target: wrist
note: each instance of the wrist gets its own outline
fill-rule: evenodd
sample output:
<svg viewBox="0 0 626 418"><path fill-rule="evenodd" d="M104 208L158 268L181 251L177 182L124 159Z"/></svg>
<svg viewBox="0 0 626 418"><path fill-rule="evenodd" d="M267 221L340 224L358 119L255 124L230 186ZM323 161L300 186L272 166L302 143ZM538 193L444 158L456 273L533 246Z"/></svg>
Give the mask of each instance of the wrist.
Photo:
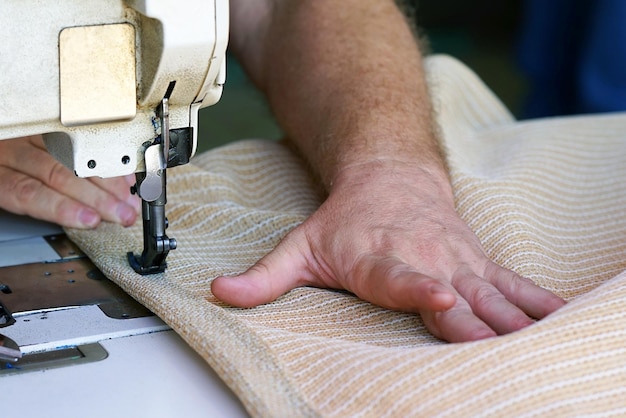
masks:
<svg viewBox="0 0 626 418"><path fill-rule="evenodd" d="M354 176L356 179L370 172L376 172L375 176L401 174L417 178L426 177L437 183L450 184L444 157L434 134L429 130L414 126L409 129L399 123L396 128L376 126L367 127L366 131L345 133L338 135L330 135L331 138L342 138L332 143L321 140L321 146L313 156L312 164L322 176L325 188L330 191L341 178ZM422 134L415 135L411 132L417 132Z"/></svg>
<svg viewBox="0 0 626 418"><path fill-rule="evenodd" d="M333 193L342 190L351 189L356 190L363 189L368 190L374 184L378 187L386 187L386 185L403 185L419 194L433 194L439 197L453 201L452 189L447 171L442 163L435 161L426 163L393 158L376 158L344 165L337 170L327 186L329 193Z"/></svg>

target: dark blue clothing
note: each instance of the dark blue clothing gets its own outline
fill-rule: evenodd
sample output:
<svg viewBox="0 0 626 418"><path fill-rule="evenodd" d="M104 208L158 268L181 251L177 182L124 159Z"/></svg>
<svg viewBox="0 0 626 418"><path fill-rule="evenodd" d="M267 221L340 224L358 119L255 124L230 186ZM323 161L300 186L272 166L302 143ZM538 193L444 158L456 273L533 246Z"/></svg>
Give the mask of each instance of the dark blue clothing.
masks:
<svg viewBox="0 0 626 418"><path fill-rule="evenodd" d="M520 66L530 82L530 90L522 118L526 118L569 114L606 112L626 110L626 0L526 0L519 49Z"/></svg>

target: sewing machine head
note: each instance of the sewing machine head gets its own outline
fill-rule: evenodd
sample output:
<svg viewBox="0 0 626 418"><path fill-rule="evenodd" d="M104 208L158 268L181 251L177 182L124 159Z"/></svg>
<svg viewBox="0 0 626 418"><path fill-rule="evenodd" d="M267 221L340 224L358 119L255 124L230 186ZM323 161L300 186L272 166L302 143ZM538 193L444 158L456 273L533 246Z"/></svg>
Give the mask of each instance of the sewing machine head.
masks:
<svg viewBox="0 0 626 418"><path fill-rule="evenodd" d="M81 177L111 177L137 173L136 190L144 202L144 252L134 269L143 274L163 270L168 250L177 245L164 234L166 222L163 210L165 202L165 169L188 162L195 152L197 141L197 113L200 108L216 103L220 98L225 77L225 54L228 36L228 0L60 0L56 2L43 2L35 0L4 0L0 17L0 92L0 140L42 133L47 148L53 156ZM145 253L156 250L158 255Z"/></svg>

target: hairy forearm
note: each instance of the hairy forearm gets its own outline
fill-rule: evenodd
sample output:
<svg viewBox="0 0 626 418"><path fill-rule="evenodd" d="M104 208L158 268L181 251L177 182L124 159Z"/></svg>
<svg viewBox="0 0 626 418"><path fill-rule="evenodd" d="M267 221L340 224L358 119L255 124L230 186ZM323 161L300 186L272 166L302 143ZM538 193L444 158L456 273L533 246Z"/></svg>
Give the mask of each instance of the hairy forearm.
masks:
<svg viewBox="0 0 626 418"><path fill-rule="evenodd" d="M261 30L262 38L254 40L233 34L235 48L241 52L242 60L253 79L266 94L279 123L308 159L328 188L345 168L375 161L396 161L416 164L430 172L443 173L443 165L433 133L430 107L421 64L421 57L417 43L404 17L392 0L285 0L272 2Z"/></svg>

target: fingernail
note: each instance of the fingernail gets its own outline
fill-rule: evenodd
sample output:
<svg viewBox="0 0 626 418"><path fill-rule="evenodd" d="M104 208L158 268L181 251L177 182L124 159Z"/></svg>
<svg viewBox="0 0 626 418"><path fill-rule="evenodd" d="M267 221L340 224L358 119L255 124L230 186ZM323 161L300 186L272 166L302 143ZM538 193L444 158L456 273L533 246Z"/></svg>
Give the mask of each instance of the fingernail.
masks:
<svg viewBox="0 0 626 418"><path fill-rule="evenodd" d="M100 221L100 217L98 213L93 210L89 208L81 209L78 216L79 221L84 227L89 228L94 228L98 225Z"/></svg>
<svg viewBox="0 0 626 418"><path fill-rule="evenodd" d="M118 218L123 226L128 226L133 224L136 218L137 213L135 209L126 203L122 203L118 205L116 212Z"/></svg>

